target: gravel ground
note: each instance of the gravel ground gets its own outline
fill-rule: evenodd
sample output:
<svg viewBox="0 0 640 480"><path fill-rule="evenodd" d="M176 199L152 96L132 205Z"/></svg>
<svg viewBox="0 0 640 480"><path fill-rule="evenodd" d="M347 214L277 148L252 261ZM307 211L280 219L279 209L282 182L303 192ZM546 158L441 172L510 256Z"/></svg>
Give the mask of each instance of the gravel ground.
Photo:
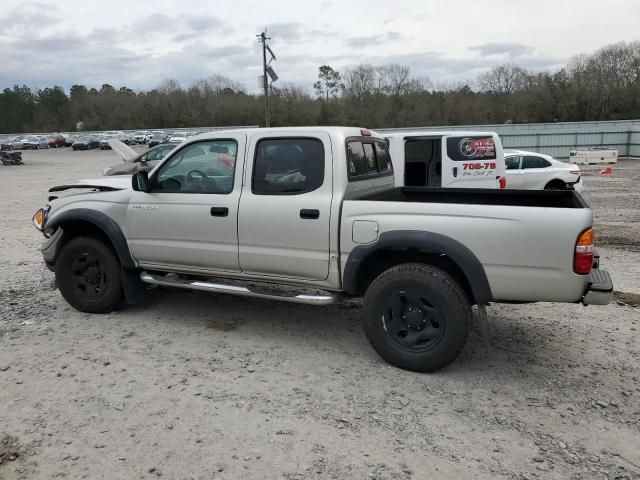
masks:
<svg viewBox="0 0 640 480"><path fill-rule="evenodd" d="M598 175L596 167L584 168L587 201L594 207L603 265L612 273L620 301L605 307L551 304L491 305L491 345L486 352L476 324L461 358L444 371L426 376L389 367L369 347L360 327L358 306L311 307L185 291L153 291L145 303L106 315L90 315L74 311L51 286L52 274L44 268L38 249L41 239L30 223L31 214L46 200L46 188L65 181L96 176L118 160L112 151L74 152L64 149L24 153L25 166L0 167L0 443L0 479L88 478L263 479L369 478L374 479L470 478L548 479L640 479L640 308L634 307L640 297L640 161L620 161L611 176Z"/></svg>

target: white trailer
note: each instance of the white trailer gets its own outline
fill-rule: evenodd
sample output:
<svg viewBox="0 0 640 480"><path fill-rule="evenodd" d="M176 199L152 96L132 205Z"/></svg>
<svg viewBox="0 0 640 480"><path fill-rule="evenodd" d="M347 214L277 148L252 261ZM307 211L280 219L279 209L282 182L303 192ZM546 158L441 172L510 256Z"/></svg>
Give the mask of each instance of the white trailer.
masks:
<svg viewBox="0 0 640 480"><path fill-rule="evenodd" d="M571 150L569 153L571 162L575 164L617 164L618 150L614 149L607 149L595 147L593 148L587 148Z"/></svg>

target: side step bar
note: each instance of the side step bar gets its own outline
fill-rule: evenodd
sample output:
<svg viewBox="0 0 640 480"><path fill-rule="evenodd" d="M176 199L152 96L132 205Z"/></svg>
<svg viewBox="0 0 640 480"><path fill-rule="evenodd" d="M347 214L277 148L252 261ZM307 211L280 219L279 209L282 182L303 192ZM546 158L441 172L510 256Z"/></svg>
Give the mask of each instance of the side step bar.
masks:
<svg viewBox="0 0 640 480"><path fill-rule="evenodd" d="M312 305L329 305L341 303L342 299L339 295L331 293L320 295L298 294L284 290L254 286L246 286L230 285L199 280L193 280L177 276L168 278L164 276L153 274L143 271L140 275L140 280L145 283L155 285L198 290L216 293L222 293L259 298L283 301L287 302Z"/></svg>

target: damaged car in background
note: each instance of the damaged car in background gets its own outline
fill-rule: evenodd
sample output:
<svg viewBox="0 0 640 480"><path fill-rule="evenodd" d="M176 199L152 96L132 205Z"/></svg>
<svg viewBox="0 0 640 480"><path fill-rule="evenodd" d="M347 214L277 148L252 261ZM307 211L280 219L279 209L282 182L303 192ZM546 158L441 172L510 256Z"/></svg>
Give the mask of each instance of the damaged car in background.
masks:
<svg viewBox="0 0 640 480"><path fill-rule="evenodd" d="M107 176L118 175L129 175L141 171L150 171L171 151L175 148L175 145L169 144L162 144L151 148L143 153L139 153L134 150L117 139L108 139L109 147L115 151L122 157L123 163L110 167L104 170L103 175Z"/></svg>

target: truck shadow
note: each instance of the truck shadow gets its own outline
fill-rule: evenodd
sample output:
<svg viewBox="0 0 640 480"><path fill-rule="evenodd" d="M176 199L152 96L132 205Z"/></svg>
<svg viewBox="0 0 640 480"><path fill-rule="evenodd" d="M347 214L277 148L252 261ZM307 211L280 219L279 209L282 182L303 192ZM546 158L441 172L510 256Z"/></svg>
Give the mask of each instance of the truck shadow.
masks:
<svg viewBox="0 0 640 480"><path fill-rule="evenodd" d="M331 354L347 355L355 362L374 364L379 368L388 366L370 347L362 331L360 305L358 301L343 305L320 307L249 298L189 291L156 289L151 291L143 304L127 309L133 311L149 309L160 313L158 321L169 324L182 323L208 329L214 335L220 332L228 336L229 341L242 339L258 346L261 342L286 348L295 344L297 349L289 355L302 355L309 350L326 351ZM542 323L526 320L530 305L509 306L509 315L505 315L499 308L490 307L490 336L488 350L480 331L476 310L467 344L457 360L441 372L446 375L463 375L473 372L486 376L500 376L503 381L509 378L520 379L524 376L561 377L562 373L556 366L581 363L584 359L572 357L577 351L555 342L559 335L557 322Z"/></svg>

